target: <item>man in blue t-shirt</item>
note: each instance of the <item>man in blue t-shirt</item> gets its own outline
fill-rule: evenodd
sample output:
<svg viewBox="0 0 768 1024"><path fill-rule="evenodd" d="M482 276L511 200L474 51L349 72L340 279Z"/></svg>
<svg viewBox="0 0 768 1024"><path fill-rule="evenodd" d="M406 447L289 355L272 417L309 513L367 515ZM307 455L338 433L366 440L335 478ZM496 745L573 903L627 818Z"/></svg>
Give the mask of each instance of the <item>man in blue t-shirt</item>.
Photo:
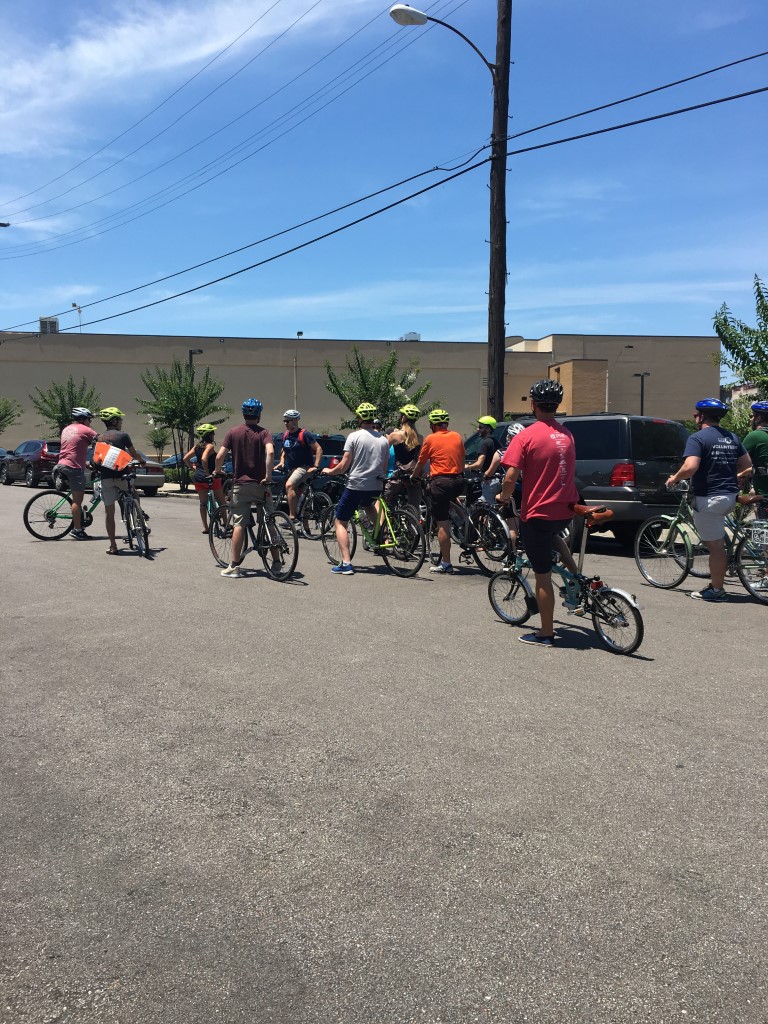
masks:
<svg viewBox="0 0 768 1024"><path fill-rule="evenodd" d="M691 478L694 492L694 519L699 536L708 547L711 583L702 590L691 594L692 598L712 602L722 602L728 599L723 585L727 568L727 554L725 546L725 518L735 507L739 486L737 475L751 466L751 460L742 443L736 435L718 425L728 410L725 404L714 398L705 398L697 403L694 416L699 430L688 438L684 452L684 462L680 469L667 479L667 486L672 486L681 480Z"/></svg>
<svg viewBox="0 0 768 1024"><path fill-rule="evenodd" d="M319 469L323 453L322 449L310 432L300 427L300 411L290 408L284 414L283 418L286 429L283 435L283 444L280 459L276 467L277 472L282 471L288 473L285 485L290 518L295 522L299 495L302 487L308 476L316 474ZM305 527L309 528L309 523L305 521Z"/></svg>

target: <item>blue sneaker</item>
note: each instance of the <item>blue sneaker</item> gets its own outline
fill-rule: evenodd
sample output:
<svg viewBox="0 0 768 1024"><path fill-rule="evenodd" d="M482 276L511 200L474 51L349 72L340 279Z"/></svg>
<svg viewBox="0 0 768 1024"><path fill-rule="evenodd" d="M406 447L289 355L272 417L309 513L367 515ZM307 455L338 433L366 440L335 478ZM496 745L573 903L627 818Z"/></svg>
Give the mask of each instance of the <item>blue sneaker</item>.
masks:
<svg viewBox="0 0 768 1024"><path fill-rule="evenodd" d="M554 645L554 637L549 637L541 636L534 633L523 635L518 637L518 640L523 643L536 646L552 648Z"/></svg>
<svg viewBox="0 0 768 1024"><path fill-rule="evenodd" d="M339 574L350 575L354 574L354 570L351 563L346 563L342 562L337 565L332 567L331 571L335 574Z"/></svg>

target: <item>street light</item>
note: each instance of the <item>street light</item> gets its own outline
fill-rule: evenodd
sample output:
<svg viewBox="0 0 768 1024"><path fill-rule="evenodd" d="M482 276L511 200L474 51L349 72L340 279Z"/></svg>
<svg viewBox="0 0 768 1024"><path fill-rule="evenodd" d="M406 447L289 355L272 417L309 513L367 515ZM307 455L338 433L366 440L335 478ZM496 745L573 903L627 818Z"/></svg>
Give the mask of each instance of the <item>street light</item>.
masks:
<svg viewBox="0 0 768 1024"><path fill-rule="evenodd" d="M193 360L195 355L202 354L204 350L197 349L193 350L191 348L188 352L188 357L189 367L192 368L193 366Z"/></svg>
<svg viewBox="0 0 768 1024"><path fill-rule="evenodd" d="M79 332L82 333L82 310L78 303L72 302L71 307L77 310L78 314L79 322Z"/></svg>
<svg viewBox="0 0 768 1024"><path fill-rule="evenodd" d="M616 366L624 350L635 348L632 344L623 345L623 348L619 350L611 366L606 368L605 387L605 413L609 412L609 379L610 373Z"/></svg>
<svg viewBox="0 0 768 1024"><path fill-rule="evenodd" d="M504 366L506 343L505 327L506 253L506 155L511 35L511 0L498 0L496 61L493 65L470 39L453 26L407 5L399 3L390 8L390 16L399 26L424 26L428 21L443 26L464 40L481 59L491 74L493 85L493 114L490 152L490 241L488 304L488 385L487 412L499 420L504 418Z"/></svg>
<svg viewBox="0 0 768 1024"><path fill-rule="evenodd" d="M644 385L645 378L651 375L650 371L645 371L638 373L634 373L632 376L640 379L640 415L644 415L644 399L645 383Z"/></svg>
<svg viewBox="0 0 768 1024"><path fill-rule="evenodd" d="M294 409L296 409L298 405L297 388L297 376L298 354L299 343L303 335L303 331L297 331L296 334L297 341L293 361L293 385Z"/></svg>

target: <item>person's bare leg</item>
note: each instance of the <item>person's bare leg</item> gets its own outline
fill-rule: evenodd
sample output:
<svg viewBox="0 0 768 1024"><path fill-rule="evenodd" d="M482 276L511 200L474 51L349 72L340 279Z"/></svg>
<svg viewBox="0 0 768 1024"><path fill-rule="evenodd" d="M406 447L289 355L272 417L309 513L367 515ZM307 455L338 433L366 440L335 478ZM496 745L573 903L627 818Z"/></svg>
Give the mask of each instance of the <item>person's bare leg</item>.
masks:
<svg viewBox="0 0 768 1024"><path fill-rule="evenodd" d="M341 561L345 563L350 563L350 547L348 529L348 522L343 522L336 518L335 525L336 537L341 556Z"/></svg>
<svg viewBox="0 0 768 1024"><path fill-rule="evenodd" d="M85 491L79 491L77 492L73 491L71 504L73 524L73 529L77 531L81 530L81 509Z"/></svg>
<svg viewBox="0 0 768 1024"><path fill-rule="evenodd" d="M293 520L296 518L299 492L295 486L289 479L286 483L285 487L289 513L290 518Z"/></svg>
<svg viewBox="0 0 768 1024"><path fill-rule="evenodd" d="M578 566L574 559L566 541L560 536L556 536L553 540L553 545L559 554L562 562L566 569L575 575L578 573Z"/></svg>
<svg viewBox="0 0 768 1024"><path fill-rule="evenodd" d="M231 565L237 565L241 558L245 535L245 529L242 525L238 525L233 528L232 542L231 561Z"/></svg>
<svg viewBox="0 0 768 1024"><path fill-rule="evenodd" d="M199 508L204 532L208 532L207 500L207 495L201 495L201 500Z"/></svg>
<svg viewBox="0 0 768 1024"><path fill-rule="evenodd" d="M118 551L116 538L115 517L115 503L105 507L105 523L110 543L110 550L116 553Z"/></svg>
<svg viewBox="0 0 768 1024"><path fill-rule="evenodd" d="M543 574L535 573L536 595L542 624L536 634L546 637L552 637L554 633L554 591L550 572Z"/></svg>
<svg viewBox="0 0 768 1024"><path fill-rule="evenodd" d="M717 540L705 542L709 551L709 560L711 584L714 589L723 589L728 560L724 540Z"/></svg>
<svg viewBox="0 0 768 1024"><path fill-rule="evenodd" d="M441 561L445 564L450 564L451 554L451 541L449 529L449 520L438 522L438 541L440 549Z"/></svg>

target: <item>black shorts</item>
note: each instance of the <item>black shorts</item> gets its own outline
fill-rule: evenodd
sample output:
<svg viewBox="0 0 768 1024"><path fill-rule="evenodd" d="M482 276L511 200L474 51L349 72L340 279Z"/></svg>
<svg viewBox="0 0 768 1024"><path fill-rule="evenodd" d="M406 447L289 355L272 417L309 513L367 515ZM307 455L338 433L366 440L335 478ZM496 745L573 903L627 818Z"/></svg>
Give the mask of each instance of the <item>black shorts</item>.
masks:
<svg viewBox="0 0 768 1024"><path fill-rule="evenodd" d="M521 521L520 527L525 553L535 573L544 574L551 571L552 565L553 539L570 523L570 519L555 521L534 518L526 521Z"/></svg>
<svg viewBox="0 0 768 1024"><path fill-rule="evenodd" d="M430 478L429 487L429 498L433 519L437 522L449 521L449 511L450 503L464 493L465 483L463 475L439 475Z"/></svg>

